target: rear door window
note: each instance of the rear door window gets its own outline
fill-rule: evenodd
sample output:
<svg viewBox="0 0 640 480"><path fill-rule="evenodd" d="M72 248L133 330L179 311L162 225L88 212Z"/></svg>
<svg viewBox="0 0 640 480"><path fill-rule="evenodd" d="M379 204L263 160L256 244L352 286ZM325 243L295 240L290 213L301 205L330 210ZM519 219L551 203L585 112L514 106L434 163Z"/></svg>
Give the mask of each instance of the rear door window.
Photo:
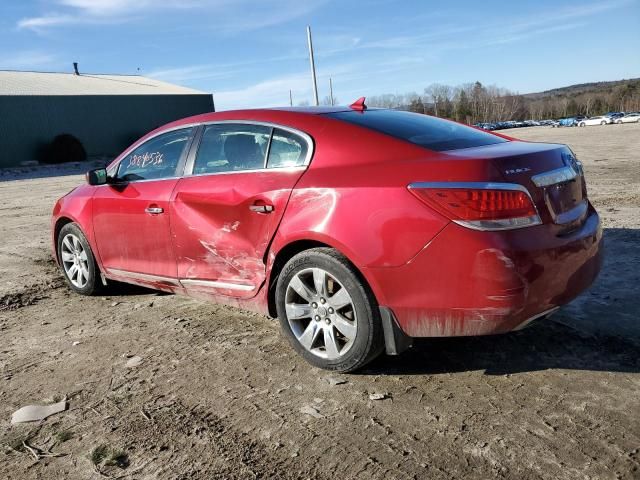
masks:
<svg viewBox="0 0 640 480"><path fill-rule="evenodd" d="M147 141L135 149L120 161L116 175L116 180L124 182L159 179L175 177L178 164L189 141L192 128L185 128L159 135Z"/></svg>
<svg viewBox="0 0 640 480"><path fill-rule="evenodd" d="M338 112L327 114L327 116L383 133L435 151L444 151L476 147L506 142L507 140L487 132L481 131L465 125L435 117L414 113L400 111L380 109L371 109L363 112L357 111Z"/></svg>
<svg viewBox="0 0 640 480"><path fill-rule="evenodd" d="M240 124L214 124L206 126L203 133L194 163L193 174L208 174L261 169L265 168L265 161L272 128L260 125Z"/></svg>

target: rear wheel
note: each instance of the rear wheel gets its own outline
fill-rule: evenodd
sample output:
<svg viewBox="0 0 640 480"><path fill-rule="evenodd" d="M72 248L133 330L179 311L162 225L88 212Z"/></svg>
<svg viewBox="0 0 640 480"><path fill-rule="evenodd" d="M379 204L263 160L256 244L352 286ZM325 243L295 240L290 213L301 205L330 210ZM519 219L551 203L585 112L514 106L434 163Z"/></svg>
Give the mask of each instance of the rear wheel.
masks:
<svg viewBox="0 0 640 480"><path fill-rule="evenodd" d="M57 247L58 257L61 269L65 279L70 288L77 293L84 295L92 295L98 293L102 286L99 276L99 270L89 244L83 233L77 224L73 223L69 223L62 228L58 236Z"/></svg>
<svg viewBox="0 0 640 480"><path fill-rule="evenodd" d="M606 125L606 121L601 121L601 125Z"/></svg>
<svg viewBox="0 0 640 480"><path fill-rule="evenodd" d="M297 352L313 365L324 369L345 372L354 371L372 360L383 351L383 335L379 311L373 295L363 282L354 266L340 253L330 248L317 248L302 252L289 260L279 276L276 291L277 310L283 332Z"/></svg>
<svg viewBox="0 0 640 480"><path fill-rule="evenodd" d="M584 122L580 122L578 125L580 127L585 127L586 124Z"/></svg>

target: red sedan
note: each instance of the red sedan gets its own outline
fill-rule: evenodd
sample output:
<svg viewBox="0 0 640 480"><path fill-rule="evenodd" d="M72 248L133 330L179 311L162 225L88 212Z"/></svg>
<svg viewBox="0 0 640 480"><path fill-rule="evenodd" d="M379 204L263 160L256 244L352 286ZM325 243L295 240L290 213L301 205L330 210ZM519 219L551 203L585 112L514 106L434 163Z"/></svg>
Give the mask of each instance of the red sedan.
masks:
<svg viewBox="0 0 640 480"><path fill-rule="evenodd" d="M384 351L395 355L410 346L412 337L487 335L513 331L549 314L584 291L595 279L602 263L602 233L599 217L588 199L581 165L567 146L520 141L429 116L382 109L367 109L362 99L350 107L245 110L206 114L177 121L149 133L116 158L108 167L87 173L88 182L58 200L53 211L52 232L56 258L71 289L86 296L108 287L110 281L126 282L255 310L277 318L294 348L313 365L337 371L354 371Z"/></svg>

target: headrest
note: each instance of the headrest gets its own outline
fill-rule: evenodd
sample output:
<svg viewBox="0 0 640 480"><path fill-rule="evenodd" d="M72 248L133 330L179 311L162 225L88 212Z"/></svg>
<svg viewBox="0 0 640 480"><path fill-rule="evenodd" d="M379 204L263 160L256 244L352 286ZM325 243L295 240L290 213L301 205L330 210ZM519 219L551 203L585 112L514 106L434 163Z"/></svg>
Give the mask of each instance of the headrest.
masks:
<svg viewBox="0 0 640 480"><path fill-rule="evenodd" d="M251 134L236 134L226 137L224 145L224 152L227 159L230 163L235 164L251 162L261 155L259 145L256 143L255 136Z"/></svg>

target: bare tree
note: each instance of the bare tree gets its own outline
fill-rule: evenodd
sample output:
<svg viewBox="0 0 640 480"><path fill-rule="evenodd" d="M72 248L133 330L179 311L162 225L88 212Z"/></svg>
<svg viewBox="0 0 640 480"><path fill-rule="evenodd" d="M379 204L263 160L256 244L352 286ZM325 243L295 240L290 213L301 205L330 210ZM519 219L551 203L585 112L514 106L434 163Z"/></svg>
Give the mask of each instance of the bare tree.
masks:
<svg viewBox="0 0 640 480"><path fill-rule="evenodd" d="M331 97L328 95L321 100L320 104L324 106L338 105L339 101L334 95L333 99L333 103Z"/></svg>
<svg viewBox="0 0 640 480"><path fill-rule="evenodd" d="M453 90L450 86L442 84L434 83L424 89L425 98L424 103L432 102L435 116L449 116L448 113L442 112L444 104L452 100L452 94Z"/></svg>

